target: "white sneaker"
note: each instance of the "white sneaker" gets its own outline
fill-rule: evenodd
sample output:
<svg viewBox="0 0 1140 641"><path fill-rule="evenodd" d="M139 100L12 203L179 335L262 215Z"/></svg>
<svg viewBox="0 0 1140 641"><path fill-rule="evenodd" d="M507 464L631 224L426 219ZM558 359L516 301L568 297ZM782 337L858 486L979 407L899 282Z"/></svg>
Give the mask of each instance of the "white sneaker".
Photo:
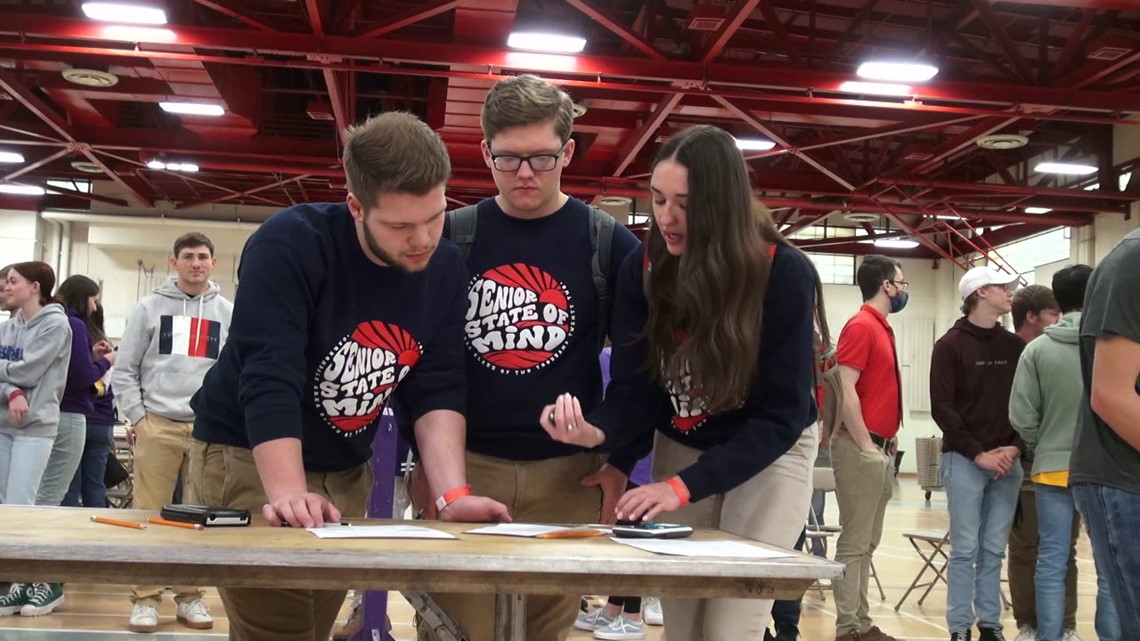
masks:
<svg viewBox="0 0 1140 641"><path fill-rule="evenodd" d="M607 626L617 618L610 618L604 614L604 608L598 608L590 612L579 612L574 625L576 629L588 631L593 631L599 628Z"/></svg>
<svg viewBox="0 0 1140 641"><path fill-rule="evenodd" d="M659 597L645 597L643 611L643 619L646 624L656 626L663 626L663 614Z"/></svg>
<svg viewBox="0 0 1140 641"><path fill-rule="evenodd" d="M1028 625L1024 625L1019 628L1018 633L1014 640L1015 641L1036 641L1036 630Z"/></svg>
<svg viewBox="0 0 1140 641"><path fill-rule="evenodd" d="M1078 635L1075 630L1066 630L1063 637L1063 641L1083 641Z"/></svg>
<svg viewBox="0 0 1140 641"><path fill-rule="evenodd" d="M157 631L158 625L158 617L157 608L154 603L147 601L141 601L134 603L129 621L128 629L133 632L144 633L151 633Z"/></svg>
<svg viewBox="0 0 1140 641"><path fill-rule="evenodd" d="M645 623L640 620L632 620L620 614L608 624L609 625L595 629L593 633L594 638L605 641L621 641L646 639Z"/></svg>
<svg viewBox="0 0 1140 641"><path fill-rule="evenodd" d="M177 610L176 617L179 622L193 629L212 629L214 622L212 617L209 613L208 608L201 598L190 601L177 603Z"/></svg>

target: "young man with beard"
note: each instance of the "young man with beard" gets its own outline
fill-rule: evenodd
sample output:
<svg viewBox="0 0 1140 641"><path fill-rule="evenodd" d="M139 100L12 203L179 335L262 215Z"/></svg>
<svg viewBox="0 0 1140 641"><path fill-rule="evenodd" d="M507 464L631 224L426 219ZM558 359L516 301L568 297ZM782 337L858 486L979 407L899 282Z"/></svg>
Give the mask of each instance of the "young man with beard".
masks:
<svg viewBox="0 0 1140 641"><path fill-rule="evenodd" d="M468 413L467 460L468 479L474 491L506 503L516 521L594 523L601 517L602 493L597 486L601 477L615 482L613 501L625 488L625 475L592 476L602 466L599 454L552 441L534 418L551 398L568 390L580 399L585 411L601 401L599 306L613 302L601 299L593 277L592 216L589 206L561 191L561 174L573 159L576 142L571 137L574 104L566 93L539 77L524 75L499 81L487 94L482 112L482 154L500 193L477 204L474 239L460 237L448 228L456 242L469 244L468 267L471 274L466 322L461 331L467 346ZM527 639L534 641L566 639L578 613L579 595L531 596L527 604ZM435 600L472 641L493 639L494 601L491 595L432 594ZM610 248L608 282L612 284L622 261L639 243L625 226L615 225ZM423 467L430 478L433 464L425 459Z"/></svg>
<svg viewBox="0 0 1140 641"><path fill-rule="evenodd" d="M364 514L373 479L369 464L377 420L394 394L411 417L433 495L442 501L441 518L459 521L510 520L504 505L472 494L465 475L463 457L465 435L462 327L466 296L466 272L456 246L440 241L446 206L444 192L451 166L440 136L410 114L390 111L350 130L343 155L349 193L345 203L299 205L282 211L261 226L247 241L239 271L240 284L229 343L193 401L196 417L190 474L191 488L201 503L260 511L270 523L308 528ZM345 595L345 590L279 590L220 588L233 639L297 641L327 638Z"/></svg>

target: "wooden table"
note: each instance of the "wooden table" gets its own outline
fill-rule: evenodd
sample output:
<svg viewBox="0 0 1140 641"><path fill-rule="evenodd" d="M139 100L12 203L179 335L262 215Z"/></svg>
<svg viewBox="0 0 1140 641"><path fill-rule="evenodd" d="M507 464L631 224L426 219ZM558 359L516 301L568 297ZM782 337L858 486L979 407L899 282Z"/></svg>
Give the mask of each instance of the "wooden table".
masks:
<svg viewBox="0 0 1140 641"><path fill-rule="evenodd" d="M0 506L0 576L13 580L64 581L122 584L152 583L245 587L327 589L379 589L424 592L496 593L498 597L500 638L509 641L523 640L525 594L650 594L674 597L797 598L817 579L840 577L843 566L807 555L765 560L660 556L614 543L607 538L549 540L462 534L473 525L432 522L423 524L456 535L458 540L322 540L303 530L269 527L259 520L247 528L214 528L200 531L154 525L138 530L90 522L92 514L145 523L154 511ZM743 540L720 531L697 531L694 540Z"/></svg>

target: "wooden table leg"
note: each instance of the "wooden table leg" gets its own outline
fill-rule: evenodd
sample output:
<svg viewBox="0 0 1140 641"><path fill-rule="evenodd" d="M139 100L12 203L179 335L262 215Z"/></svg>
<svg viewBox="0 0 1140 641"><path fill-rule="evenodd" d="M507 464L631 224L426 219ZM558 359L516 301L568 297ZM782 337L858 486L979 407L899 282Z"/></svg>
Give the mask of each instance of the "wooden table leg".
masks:
<svg viewBox="0 0 1140 641"><path fill-rule="evenodd" d="M526 607L526 596L521 594L501 594L496 594L495 609L495 641L525 641Z"/></svg>

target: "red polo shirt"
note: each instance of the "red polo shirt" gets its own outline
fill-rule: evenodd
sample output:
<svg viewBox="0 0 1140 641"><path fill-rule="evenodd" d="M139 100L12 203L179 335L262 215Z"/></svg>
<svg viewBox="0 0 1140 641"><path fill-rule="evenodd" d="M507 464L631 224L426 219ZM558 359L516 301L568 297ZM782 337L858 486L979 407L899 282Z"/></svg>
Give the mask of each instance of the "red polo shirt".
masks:
<svg viewBox="0 0 1140 641"><path fill-rule="evenodd" d="M861 404L863 420L870 432L887 439L894 437L899 430L901 422L901 401L900 380L896 354L894 334L884 315L872 306L864 304L856 315L847 322L840 335L837 347L837 360L839 364L859 370L861 374L856 384L856 391Z"/></svg>

